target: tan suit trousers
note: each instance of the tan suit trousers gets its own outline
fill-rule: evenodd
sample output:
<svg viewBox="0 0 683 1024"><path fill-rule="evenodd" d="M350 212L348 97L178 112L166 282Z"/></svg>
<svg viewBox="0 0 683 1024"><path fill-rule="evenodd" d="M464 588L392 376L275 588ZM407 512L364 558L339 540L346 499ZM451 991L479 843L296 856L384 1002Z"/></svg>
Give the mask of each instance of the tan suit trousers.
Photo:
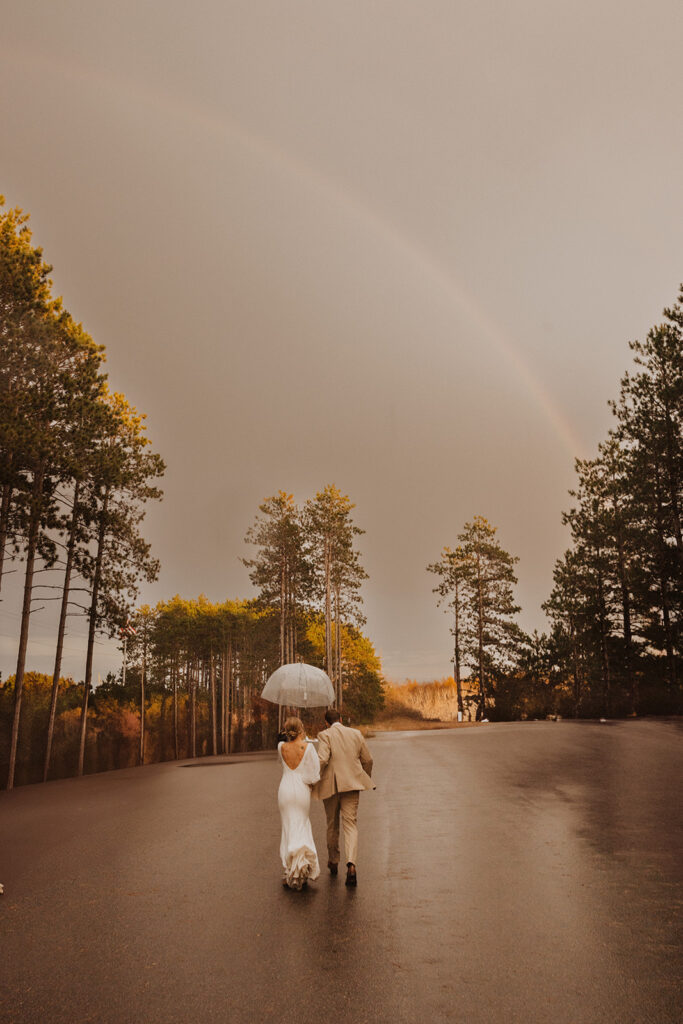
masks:
<svg viewBox="0 0 683 1024"><path fill-rule="evenodd" d="M359 791L353 790L334 794L323 801L325 809L327 822L327 836L328 860L336 865L340 860L339 834L340 816L344 834L344 842L346 863L356 864L358 843L357 815L359 800Z"/></svg>

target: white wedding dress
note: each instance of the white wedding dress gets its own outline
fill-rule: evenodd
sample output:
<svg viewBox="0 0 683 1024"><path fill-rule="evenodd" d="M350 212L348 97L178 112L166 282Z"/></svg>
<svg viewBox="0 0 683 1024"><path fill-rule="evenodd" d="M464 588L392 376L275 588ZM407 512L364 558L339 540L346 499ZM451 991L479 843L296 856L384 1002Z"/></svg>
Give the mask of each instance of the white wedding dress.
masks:
<svg viewBox="0 0 683 1024"><path fill-rule="evenodd" d="M320 873L317 854L313 838L309 815L311 796L310 785L318 781L320 777L320 765L317 753L312 743L308 743L301 761L295 769L289 768L282 757L282 743L278 743L278 756L283 769L278 794L278 803L282 824L280 853L283 869L283 879L291 888L300 889L307 881L317 878Z"/></svg>

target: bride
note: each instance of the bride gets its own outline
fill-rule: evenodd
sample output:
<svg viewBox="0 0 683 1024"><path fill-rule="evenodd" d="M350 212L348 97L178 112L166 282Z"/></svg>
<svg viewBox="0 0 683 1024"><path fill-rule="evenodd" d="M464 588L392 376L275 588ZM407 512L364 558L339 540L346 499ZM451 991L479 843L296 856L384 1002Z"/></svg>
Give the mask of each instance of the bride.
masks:
<svg viewBox="0 0 683 1024"><path fill-rule="evenodd" d="M282 824L280 852L283 869L283 885L298 890L320 875L319 865L309 817L311 794L311 786L320 779L320 765L317 753L312 743L306 741L303 723L296 717L289 717L283 727L288 741L278 743L278 753L282 768L282 777L278 793L278 803Z"/></svg>

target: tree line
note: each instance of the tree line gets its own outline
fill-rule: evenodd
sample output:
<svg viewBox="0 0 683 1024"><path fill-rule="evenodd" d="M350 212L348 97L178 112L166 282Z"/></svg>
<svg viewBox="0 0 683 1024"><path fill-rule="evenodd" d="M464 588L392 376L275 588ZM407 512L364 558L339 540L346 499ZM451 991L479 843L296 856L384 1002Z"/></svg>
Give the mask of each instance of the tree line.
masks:
<svg viewBox="0 0 683 1024"><path fill-rule="evenodd" d="M683 603L683 287L677 303L663 311L663 321L650 330L644 342L630 342L635 364L621 379L618 397L610 403L615 421L593 459L576 461L577 487L571 492L572 506L563 516L571 532L571 546L555 565L553 591L544 606L552 626L545 648L546 670L552 682L567 689L574 712L614 714L652 712L669 713L681 711L681 634Z"/></svg>
<svg viewBox="0 0 683 1024"><path fill-rule="evenodd" d="M259 596L249 601L168 600L133 611L141 583L155 581L160 568L141 532L146 503L163 496L157 484L166 467L146 437L144 417L110 386L104 368L105 352L52 294L51 269L33 240L26 213L0 206L0 601L3 579L20 569L23 575L15 673L0 688L0 764L12 789L19 761L21 782L158 759L231 751L269 743L276 723L259 696L268 674L285 661L307 660L326 668L334 683L337 702L358 718L369 718L382 701L381 666L370 641L363 636L360 588L366 578L354 540L363 532L352 520L353 503L331 484L300 507L283 491L263 502L245 539L254 552L244 560ZM27 671L31 616L52 602L58 607L53 672L49 675ZM93 662L97 634L120 635L129 663L94 689ZM61 676L65 638L72 615L86 617L87 637L82 682Z"/></svg>
<svg viewBox="0 0 683 1024"><path fill-rule="evenodd" d="M205 596L188 600L178 595L151 608L143 605L130 620L136 632L128 641L130 662L125 690L143 711L141 718L139 763L145 763L145 710L148 699L161 698L168 701L169 711L166 721L168 756L174 757L224 754L273 745L278 731L277 708L260 698L265 682L286 657L324 667L327 650L327 632L323 610L300 606L291 627L296 637L295 647L282 652L282 609L260 598L212 603ZM333 632L343 674L336 677L342 689L348 717L356 721L368 721L382 702L381 664L370 640L351 622L334 623ZM121 682L111 678L104 693L121 693Z"/></svg>
<svg viewBox="0 0 683 1024"><path fill-rule="evenodd" d="M18 632L15 674L0 687L0 766L11 789L20 763L21 782L145 761L246 749L271 743L277 720L259 696L268 675L282 663L304 660L323 667L333 680L337 705L356 721L369 721L383 704L381 664L363 628L362 585L367 578L359 553L353 502L331 483L300 506L283 490L263 501L244 539L251 550L243 559L258 597L221 603L177 597L134 610L141 583L156 580L160 567L141 531L147 502L160 499L164 464L146 436L144 416L108 384L104 351L52 294L51 269L33 242L27 216L19 209L6 209L0 196L0 600L5 603L7 574L21 572ZM579 716L680 712L683 705L682 657L683 293L643 342L631 342L634 361L611 405L615 423L593 459L576 460L577 483L565 518L572 544L555 565L553 590L544 606L551 627L547 633L527 635L519 628L514 594L516 558L499 545L494 525L476 515L427 570L436 577L434 590L450 615L457 711L508 719L558 713ZM27 672L31 615L52 601L58 611L52 674ZM122 636L128 664L93 691L94 648L98 633ZM84 617L88 632L81 682L61 678L65 635L71 615Z"/></svg>
<svg viewBox="0 0 683 1024"><path fill-rule="evenodd" d="M354 721L368 721L383 701L381 665L370 640L360 631L363 624L361 584L367 577L353 540L363 532L352 520L353 503L334 485L327 485L300 509L291 494L281 491L263 501L244 540L255 552L242 560L258 593L254 599L213 603L203 596L191 601L177 596L152 608L144 606L130 619L127 645L131 659L128 681L139 686L139 705L141 709L140 762L145 760L145 690L168 696L171 704L171 757L224 753L273 745L279 720L275 708L259 697L269 675L283 663L304 661L324 668L332 678L337 702Z"/></svg>
<svg viewBox="0 0 683 1024"><path fill-rule="evenodd" d="M88 630L80 711L78 773L83 771L95 638L98 631L114 631L125 621L141 580L154 581L160 568L141 532L145 503L162 497L157 482L165 470L161 457L150 450L143 417L121 394L111 390L104 370L104 351L52 294L51 269L33 243L27 215L18 209L5 210L0 196L0 486L0 588L14 561L24 565L19 628L7 762L7 789L14 785L31 617L37 603L57 602L59 611L42 777L48 778L67 618L73 614L85 616Z"/></svg>
<svg viewBox="0 0 683 1024"><path fill-rule="evenodd" d="M683 617L683 314L683 287L677 303L663 311L663 321L650 330L645 341L630 342L635 366L622 377L618 398L610 403L615 423L593 459L576 459L577 486L569 493L573 503L562 519L570 530L571 545L554 567L552 592L543 606L550 623L549 633L526 635L515 622L514 567L518 560L503 549L495 539L496 529L479 515L463 527L457 546L444 548L438 561L426 567L439 578L434 590L452 617L454 679L462 712L461 673L464 667L478 687L477 717L515 718L559 713L576 717L656 713L680 713L683 708L681 632Z"/></svg>
<svg viewBox="0 0 683 1024"><path fill-rule="evenodd" d="M130 615L122 632L127 657L120 672L110 674L90 695L84 758L86 772L166 760L257 749L274 745L278 727L277 709L259 697L267 678L283 661L280 608L259 598L211 603L205 596L187 600L178 595L153 606L143 605ZM342 674L338 675L348 718L354 722L370 721L383 702L381 664L369 639L350 621L331 625ZM37 673L27 673L28 707L22 719L20 781L38 781L43 764L51 679ZM82 687L67 679L61 679L52 748L51 777L74 774L74 751L78 736L76 716L80 715ZM323 610L301 604L296 612L294 658L322 666L326 656L326 628ZM13 687L0 687L0 721L8 711ZM315 713L310 712L308 725L314 725Z"/></svg>

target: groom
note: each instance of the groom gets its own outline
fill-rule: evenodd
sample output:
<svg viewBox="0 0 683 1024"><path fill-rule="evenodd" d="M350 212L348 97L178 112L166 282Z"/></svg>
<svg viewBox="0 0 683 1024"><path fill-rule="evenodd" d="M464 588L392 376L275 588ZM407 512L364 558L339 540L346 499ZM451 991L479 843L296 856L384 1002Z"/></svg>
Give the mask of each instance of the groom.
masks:
<svg viewBox="0 0 683 1024"><path fill-rule="evenodd" d="M374 762L360 731L342 725L340 711L328 710L324 716L329 727L318 734L318 753L321 770L321 777L314 790L314 796L324 801L327 824L328 867L332 875L337 876L340 856L339 841L340 816L343 828L347 868L346 886L357 886L356 862L358 841L357 814L360 790L375 789L370 778Z"/></svg>

